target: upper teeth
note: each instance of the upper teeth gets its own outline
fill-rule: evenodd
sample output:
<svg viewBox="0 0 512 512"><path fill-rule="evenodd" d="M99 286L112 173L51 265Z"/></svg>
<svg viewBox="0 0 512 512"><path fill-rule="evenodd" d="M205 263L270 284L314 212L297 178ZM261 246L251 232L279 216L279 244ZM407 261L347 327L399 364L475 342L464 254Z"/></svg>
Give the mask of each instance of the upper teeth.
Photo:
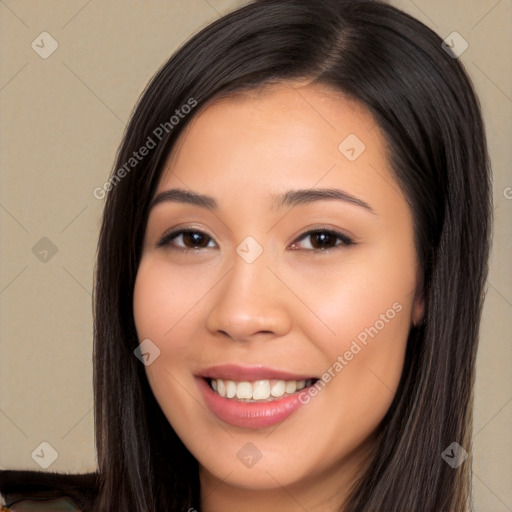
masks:
<svg viewBox="0 0 512 512"><path fill-rule="evenodd" d="M312 380L293 380L289 381L281 380L260 380L252 382L245 381L237 382L231 380L215 379L211 379L211 386L220 396L228 398L235 398L248 401L273 399L282 397L286 394L291 394L304 388L312 384Z"/></svg>

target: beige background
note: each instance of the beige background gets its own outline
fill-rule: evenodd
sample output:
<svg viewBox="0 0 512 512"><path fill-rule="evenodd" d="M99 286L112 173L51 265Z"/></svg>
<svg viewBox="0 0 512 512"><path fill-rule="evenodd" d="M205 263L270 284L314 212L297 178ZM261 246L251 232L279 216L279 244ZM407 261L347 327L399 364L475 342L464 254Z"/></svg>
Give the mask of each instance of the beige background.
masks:
<svg viewBox="0 0 512 512"><path fill-rule="evenodd" d="M91 287L102 203L91 192L106 181L129 114L147 81L178 45L203 26L244 1L240 0L120 1L79 0L40 1L0 0L0 28L2 48L0 71L1 132L0 145L1 184L0 201L1 252L0 289L1 312L0 379L0 467L40 470L31 455L44 440L59 453L49 471L87 472L95 469L93 426ZM478 360L473 461L476 512L512 511L512 379L511 374L512 288L510 227L512 216L511 136L512 132L511 0L399 0L392 2L427 24L444 38L457 30L470 45L460 57L476 85L483 106L494 172L495 237ZM30 45L45 30L59 43L56 51L44 60ZM58 251L42 262L31 250L45 236Z"/></svg>

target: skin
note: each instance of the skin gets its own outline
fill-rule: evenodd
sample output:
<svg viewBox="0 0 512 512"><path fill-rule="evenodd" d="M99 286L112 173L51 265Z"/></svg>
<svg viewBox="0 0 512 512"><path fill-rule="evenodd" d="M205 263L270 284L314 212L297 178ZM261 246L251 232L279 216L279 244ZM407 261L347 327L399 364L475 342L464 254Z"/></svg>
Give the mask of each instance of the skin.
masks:
<svg viewBox="0 0 512 512"><path fill-rule="evenodd" d="M175 187L215 197L219 207L214 211L195 205L167 201L157 204L150 212L134 293L134 317L140 341L149 338L162 353L146 370L149 383L167 419L200 464L202 509L206 512L233 510L254 511L338 511L350 487L371 458L375 430L389 408L401 375L407 338L412 323L420 320L423 310L411 212L389 166L384 137L367 109L339 93L305 81L280 83L211 102L191 122L170 155L155 194ZM293 373L321 376L343 355L364 329L374 325L394 305L399 311L358 351L312 400L277 425L261 429L235 428L211 416L192 376L201 369L220 364L263 365ZM295 189L338 188L366 202L374 212L346 201L328 199L274 210L269 196ZM206 234L198 249L190 238L179 236L161 248L156 243L174 226L198 230ZM347 246L334 237L322 254L318 238L302 235L320 227L347 234L355 243ZM248 235L255 239L264 251L253 263L247 263L235 250ZM352 162L337 147L350 134L356 134L367 148ZM247 468L236 455L250 441L263 455L256 465Z"/></svg>

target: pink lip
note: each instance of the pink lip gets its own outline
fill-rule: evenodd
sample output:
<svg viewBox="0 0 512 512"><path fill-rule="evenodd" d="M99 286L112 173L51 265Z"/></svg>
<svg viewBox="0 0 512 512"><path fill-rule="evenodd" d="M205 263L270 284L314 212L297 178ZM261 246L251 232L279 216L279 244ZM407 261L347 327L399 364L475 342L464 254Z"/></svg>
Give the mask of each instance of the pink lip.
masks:
<svg viewBox="0 0 512 512"><path fill-rule="evenodd" d="M196 375L196 381L208 408L217 418L235 427L254 429L264 428L281 422L303 405L298 396L309 388L302 390L286 397L267 402L245 402L222 397L212 390L206 378L220 378L228 380L245 381L253 381L266 379L295 380L308 380L311 376L295 375L275 369L260 367L242 367L234 365L223 365L210 368Z"/></svg>
<svg viewBox="0 0 512 512"><path fill-rule="evenodd" d="M284 371L262 366L242 366L230 364L220 365L208 368L201 371L195 375L205 378L220 378L225 380L244 381L269 380L273 379L280 380L305 380L316 377L309 375L292 374Z"/></svg>

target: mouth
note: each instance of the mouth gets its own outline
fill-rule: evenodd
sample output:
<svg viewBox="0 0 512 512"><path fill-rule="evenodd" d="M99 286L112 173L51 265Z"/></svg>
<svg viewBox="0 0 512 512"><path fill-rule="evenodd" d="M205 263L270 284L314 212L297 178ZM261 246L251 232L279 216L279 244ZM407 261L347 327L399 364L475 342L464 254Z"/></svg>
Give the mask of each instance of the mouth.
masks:
<svg viewBox="0 0 512 512"><path fill-rule="evenodd" d="M236 365L224 365L207 369L200 373L195 375L198 386L203 396L205 404L212 414L219 419L235 427L255 429L268 427L283 421L294 412L310 401L305 401L301 395L308 392L308 388L314 385L319 379L315 377L303 375L295 375L290 373L261 366L243 367Z"/></svg>
<svg viewBox="0 0 512 512"><path fill-rule="evenodd" d="M227 379L215 378L206 378L206 381L212 390L221 397L234 400L250 403L271 402L293 395L314 384L318 379L314 378L297 380L267 379L252 381L236 381Z"/></svg>

